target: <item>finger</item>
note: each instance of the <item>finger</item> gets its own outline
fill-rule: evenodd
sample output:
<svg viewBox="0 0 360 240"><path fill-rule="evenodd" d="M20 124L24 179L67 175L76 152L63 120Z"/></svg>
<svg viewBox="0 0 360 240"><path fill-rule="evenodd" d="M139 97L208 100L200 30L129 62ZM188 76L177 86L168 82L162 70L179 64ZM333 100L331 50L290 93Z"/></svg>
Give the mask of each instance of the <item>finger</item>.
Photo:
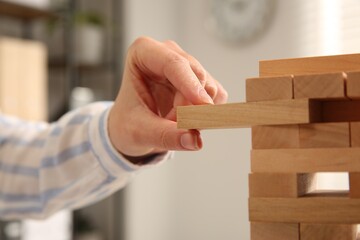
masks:
<svg viewBox="0 0 360 240"><path fill-rule="evenodd" d="M149 74L155 74L159 76L164 77L170 81L176 89L182 93L192 104L212 104L213 102L212 98L208 94L193 71L188 60L183 57L179 54L172 50L151 39L145 38L139 38L133 45L130 51L133 56L132 61L136 62L134 67L140 68L144 72L148 71Z"/></svg>
<svg viewBox="0 0 360 240"><path fill-rule="evenodd" d="M152 148L160 151L175 150L198 150L202 148L202 140L199 131L195 130L183 130L177 129L177 122L171 121L161 118L154 114L148 114L143 117L141 121L146 121L140 135L138 139L141 141L139 144L147 145Z"/></svg>
<svg viewBox="0 0 360 240"><path fill-rule="evenodd" d="M205 86L206 85L207 73L205 69L198 60L191 55L184 51L176 42L169 40L168 40L163 43L179 54L188 60L192 69L198 78L202 85L203 86Z"/></svg>
<svg viewBox="0 0 360 240"><path fill-rule="evenodd" d="M227 102L228 100L228 94L226 90L224 88L219 82L215 80L215 84L217 85L217 89L218 89L217 93L214 99L214 102L217 104L223 104Z"/></svg>

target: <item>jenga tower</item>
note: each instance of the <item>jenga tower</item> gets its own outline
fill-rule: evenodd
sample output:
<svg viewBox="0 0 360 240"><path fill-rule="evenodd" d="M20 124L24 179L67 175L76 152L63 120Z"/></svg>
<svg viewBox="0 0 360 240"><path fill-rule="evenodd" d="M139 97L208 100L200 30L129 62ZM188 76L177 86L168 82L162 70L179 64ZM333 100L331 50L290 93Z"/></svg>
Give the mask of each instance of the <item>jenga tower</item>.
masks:
<svg viewBox="0 0 360 240"><path fill-rule="evenodd" d="M260 62L260 77L247 79L246 84L247 103L228 104L215 106L198 106L182 107L178 109L178 127L191 129L222 128L252 126L251 172L249 176L249 215L251 223L251 240L355 240L357 233L357 224L360 224L360 54L265 61ZM349 172L349 191L320 191L316 189L316 175L322 172Z"/></svg>

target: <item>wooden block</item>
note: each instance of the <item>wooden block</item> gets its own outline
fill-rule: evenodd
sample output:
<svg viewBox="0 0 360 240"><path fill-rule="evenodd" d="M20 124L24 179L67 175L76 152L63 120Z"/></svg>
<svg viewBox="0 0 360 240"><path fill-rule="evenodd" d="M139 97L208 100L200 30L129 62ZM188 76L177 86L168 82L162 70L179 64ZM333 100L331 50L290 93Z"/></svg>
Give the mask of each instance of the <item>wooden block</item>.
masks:
<svg viewBox="0 0 360 240"><path fill-rule="evenodd" d="M349 175L350 194L349 194L351 198L360 198L360 172L350 172Z"/></svg>
<svg viewBox="0 0 360 240"><path fill-rule="evenodd" d="M321 109L322 121L325 122L351 122L360 121L360 111L357 111L357 109L360 109L360 101L358 100L348 101L350 100L339 100L335 101L325 101L321 102Z"/></svg>
<svg viewBox="0 0 360 240"><path fill-rule="evenodd" d="M360 98L360 71L355 71L357 72L346 72L346 96L352 99L356 99Z"/></svg>
<svg viewBox="0 0 360 240"><path fill-rule="evenodd" d="M290 198L249 198L249 215L250 221L261 222L272 222L295 223L299 222L306 223L319 223L356 224L360 222L360 199L352 199L345 196L335 196L320 196L312 197Z"/></svg>
<svg viewBox="0 0 360 240"><path fill-rule="evenodd" d="M250 173L249 176L249 197L281 197L294 198L302 196L314 190L315 190L315 174L307 174L285 173Z"/></svg>
<svg viewBox="0 0 360 240"><path fill-rule="evenodd" d="M333 73L310 75L294 75L294 98L314 98L318 99L337 98L346 98L345 91L345 78L342 72L338 73Z"/></svg>
<svg viewBox="0 0 360 240"><path fill-rule="evenodd" d="M285 172L299 173L324 172L360 172L360 148L320 148L318 149L315 148L311 149L279 149L251 150L251 172L272 172L276 173Z"/></svg>
<svg viewBox="0 0 360 240"><path fill-rule="evenodd" d="M251 240L300 240L299 231L300 233L299 224L297 223L268 223L256 222L252 222L251 225Z"/></svg>
<svg viewBox="0 0 360 240"><path fill-rule="evenodd" d="M303 240L315 240L313 239L320 240L356 240L357 229L357 225L355 224L313 224L301 223L300 226L300 239Z"/></svg>
<svg viewBox="0 0 360 240"><path fill-rule="evenodd" d="M247 102L260 101L270 100L291 99L293 98L293 81L292 76L283 76L285 77L265 78L251 78L246 80L246 98Z"/></svg>
<svg viewBox="0 0 360 240"><path fill-rule="evenodd" d="M293 75L314 74L336 72L340 72L355 71L360 70L360 54L351 54L349 55L325 56L319 57L297 58L292 59L288 59L270 60L260 61L259 66L259 77L272 77L288 75L295 74Z"/></svg>
<svg viewBox="0 0 360 240"><path fill-rule="evenodd" d="M281 126L256 126L252 127L252 145L253 149L266 149L287 148L299 148L299 125L283 125Z"/></svg>
<svg viewBox="0 0 360 240"><path fill-rule="evenodd" d="M351 147L360 147L360 122L351 122L350 125L350 129L351 135L350 133L351 139Z"/></svg>
<svg viewBox="0 0 360 240"><path fill-rule="evenodd" d="M328 148L335 147L350 147L350 128L349 123L320 123L316 124L307 124L299 126L299 144L301 148L323 148L330 147Z"/></svg>
<svg viewBox="0 0 360 240"><path fill-rule="evenodd" d="M292 124L309 123L319 121L321 112L319 109L320 105L318 102L307 99L299 99L295 100L283 100L256 102L244 103L238 103L217 105L185 106L177 107L177 114L178 128L187 129L200 129L225 128L246 127L260 125L271 125Z"/></svg>

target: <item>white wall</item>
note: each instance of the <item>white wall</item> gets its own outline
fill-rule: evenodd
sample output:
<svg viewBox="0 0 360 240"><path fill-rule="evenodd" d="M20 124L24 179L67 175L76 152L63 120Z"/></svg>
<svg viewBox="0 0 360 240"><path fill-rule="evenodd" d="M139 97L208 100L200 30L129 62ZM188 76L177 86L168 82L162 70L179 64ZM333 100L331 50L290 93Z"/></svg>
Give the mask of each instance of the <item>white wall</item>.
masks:
<svg viewBox="0 0 360 240"><path fill-rule="evenodd" d="M249 130L216 130L203 132L205 147L200 153L178 153L175 159L155 169L142 173L127 190L127 232L128 240L164 240L203 239L212 240L225 239L229 240L242 239L249 239L249 228L247 208L248 188L247 176L249 168L250 135ZM205 30L204 25L208 12L208 0L155 0L151 1L127 0L127 18L128 44L139 35L147 35L163 40L171 38L177 41L189 52L199 59L203 64L228 90L232 102L245 100L245 78L257 75L258 61L262 59L297 57L324 53L319 50L319 19L318 13L320 1L306 0L279 0L275 17L270 27L261 38L245 46L227 44L214 37Z"/></svg>

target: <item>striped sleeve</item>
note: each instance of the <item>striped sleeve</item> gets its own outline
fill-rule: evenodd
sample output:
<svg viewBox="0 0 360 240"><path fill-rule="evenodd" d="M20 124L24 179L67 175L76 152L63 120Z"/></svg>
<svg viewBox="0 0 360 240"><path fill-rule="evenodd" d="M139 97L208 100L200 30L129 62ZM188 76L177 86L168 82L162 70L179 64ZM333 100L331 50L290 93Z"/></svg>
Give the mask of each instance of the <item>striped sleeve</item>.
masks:
<svg viewBox="0 0 360 240"><path fill-rule="evenodd" d="M72 111L65 115L58 121L53 124L28 122L0 114L0 219L12 219L27 218L42 219L61 209L68 208L72 209L81 207L100 200L108 196L124 186L140 170L150 167L172 157L172 151L154 157L150 163L143 166L135 165L128 161L115 150L108 137L107 126L107 119L112 103L100 102Z"/></svg>

